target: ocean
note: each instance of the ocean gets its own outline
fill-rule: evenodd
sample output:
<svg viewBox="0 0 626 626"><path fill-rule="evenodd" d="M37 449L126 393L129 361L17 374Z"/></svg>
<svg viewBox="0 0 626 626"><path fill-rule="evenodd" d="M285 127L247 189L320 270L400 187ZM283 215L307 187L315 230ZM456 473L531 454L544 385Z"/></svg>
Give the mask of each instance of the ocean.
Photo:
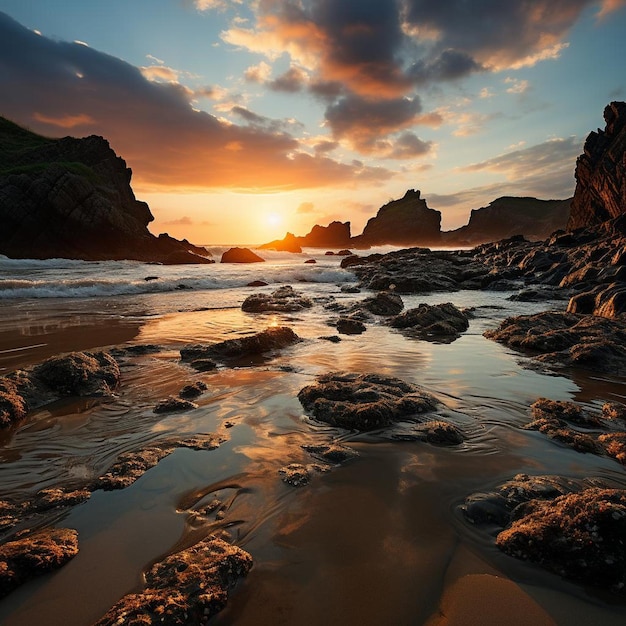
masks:
<svg viewBox="0 0 626 626"><path fill-rule="evenodd" d="M265 263L168 266L129 262L0 259L0 374L28 366L61 352L153 344L155 351L122 359L122 386L111 401L64 400L37 411L15 429L0 433L0 476L4 498L28 498L42 488L79 485L104 473L119 454L169 438L219 431L228 439L215 451L176 450L126 490L96 493L85 503L47 518L46 523L79 530L80 554L58 572L27 584L0 602L0 623L10 626L46 625L86 626L101 617L117 599L142 585L142 571L159 557L213 532L223 532L252 555L256 565L238 586L214 624L294 624L465 624L471 607L482 605L483 624L624 624L626 608L600 592L583 588L498 552L492 536L466 523L459 508L470 494L491 489L519 473L592 477L625 488L624 468L611 459L575 452L522 427L529 421L529 405L540 397L574 401L597 411L606 400L623 401L626 396L625 380L579 371L549 370L482 336L506 317L566 307L563 301L532 303L510 301L511 291L465 291L402 296L406 308L448 302L471 311L470 329L449 343L408 338L376 318L362 335L342 335L339 344L319 339L337 333L328 303L353 304L371 293L342 293L341 286L357 282L352 272L340 268L341 258L308 248L300 255L260 250ZM451 448L401 440L403 424L391 432L356 433L318 423L304 413L296 394L320 374L332 371L387 374L421 386L443 403L440 415L463 431L464 442ZM249 367L223 367L200 374L179 361L181 347L244 336L277 325L288 325L304 340L272 358ZM305 487L295 488L282 482L278 470L289 463L312 463L303 445L337 441L358 451L358 457L317 476ZM241 303L250 293L269 292L288 284L313 300L313 308L294 313L242 313ZM208 385L193 411L154 415L155 403L197 380ZM223 503L224 519L203 519L193 513L214 498ZM228 246L211 246L216 260ZM247 287L251 281L264 281L267 287Z"/></svg>

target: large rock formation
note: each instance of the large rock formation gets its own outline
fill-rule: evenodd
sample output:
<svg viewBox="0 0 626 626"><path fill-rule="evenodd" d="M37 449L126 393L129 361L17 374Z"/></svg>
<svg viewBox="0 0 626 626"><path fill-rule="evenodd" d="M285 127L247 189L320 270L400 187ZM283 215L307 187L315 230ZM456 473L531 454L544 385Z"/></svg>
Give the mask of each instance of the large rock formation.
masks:
<svg viewBox="0 0 626 626"><path fill-rule="evenodd" d="M426 201L420 198L420 191L408 190L402 199L392 201L380 208L376 216L368 221L362 234L358 237L353 238L352 245L365 246L390 244L403 245L436 245L440 243L441 235L440 227L441 221L441 213L427 207Z"/></svg>
<svg viewBox="0 0 626 626"><path fill-rule="evenodd" d="M301 246L309 247L332 248L340 248L349 247L351 240L350 221L344 223L337 221L333 221L327 226L314 225L311 231L303 237L297 238Z"/></svg>
<svg viewBox="0 0 626 626"><path fill-rule="evenodd" d="M442 244L453 246L475 245L508 238L520 234L530 240L542 240L548 237L555 231L565 228L570 212L571 199L561 200L541 200L530 197L514 197L504 196L493 201L486 207L472 210L468 224L458 229L442 233Z"/></svg>
<svg viewBox="0 0 626 626"><path fill-rule="evenodd" d="M626 102L612 102L604 109L605 129L590 133L585 143L584 152L577 160L575 176L577 183L567 227L569 230L596 225L612 218L616 218L626 211Z"/></svg>
<svg viewBox="0 0 626 626"><path fill-rule="evenodd" d="M0 117L0 253L15 258L48 258L55 257L91 260L130 259L168 263L211 263L206 250L164 235L156 237L148 231L147 225L154 219L147 204L136 200L130 184L132 172L102 137L49 139L35 134Z"/></svg>

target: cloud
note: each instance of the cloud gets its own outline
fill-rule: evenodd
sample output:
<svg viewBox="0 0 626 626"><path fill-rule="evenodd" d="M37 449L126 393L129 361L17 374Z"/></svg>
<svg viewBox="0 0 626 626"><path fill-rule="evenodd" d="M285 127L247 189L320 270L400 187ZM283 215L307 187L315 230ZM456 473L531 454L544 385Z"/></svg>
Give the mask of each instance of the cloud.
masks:
<svg viewBox="0 0 626 626"><path fill-rule="evenodd" d="M172 226L185 225L183 226L192 225L195 223L190 217L186 216L181 217L176 219L165 221L160 223L164 226Z"/></svg>
<svg viewBox="0 0 626 626"><path fill-rule="evenodd" d="M278 91L294 93L302 90L305 85L306 85L308 77L306 73L298 67L292 66L284 73L272 81L268 83L269 88L275 91Z"/></svg>
<svg viewBox="0 0 626 626"><path fill-rule="evenodd" d="M506 89L506 92L512 94L523 94L528 90L530 85L528 80L515 79L510 77L504 78L504 84L512 85Z"/></svg>
<svg viewBox="0 0 626 626"><path fill-rule="evenodd" d="M156 81L161 80L174 82L178 82L179 73L177 70L161 65L155 65L151 66L147 66L139 68L144 76L149 80Z"/></svg>
<svg viewBox="0 0 626 626"><path fill-rule="evenodd" d="M405 131L392 139L377 142L376 147L376 154L379 158L405 160L403 159L413 159L421 157L431 152L434 145L432 141L423 141L411 131Z"/></svg>
<svg viewBox="0 0 626 626"><path fill-rule="evenodd" d="M257 65L248 67L244 72L244 76L247 81L252 82L262 83L266 82L271 74L272 70L269 64L262 61Z"/></svg>
<svg viewBox="0 0 626 626"><path fill-rule="evenodd" d="M298 214L309 214L314 213L316 212L315 205L311 202L304 202L300 204L296 210L297 215Z"/></svg>
<svg viewBox="0 0 626 626"><path fill-rule="evenodd" d="M522 181L530 179L537 181L550 178L566 170L572 183L576 159L582 151L582 141L575 136L565 138L558 138L550 139L543 143L499 155L491 159L463 167L460 171L469 172L489 171L504 174L509 181Z"/></svg>
<svg viewBox="0 0 626 626"><path fill-rule="evenodd" d="M65 124L72 123L75 135L101 134L109 140L113 148L127 160L134 170L135 180L146 189L159 186L276 190L343 184L373 183L388 179L392 174L386 169L339 162L323 155L312 156L302 151L298 140L286 132L264 124L237 125L191 107L194 92L178 83L148 81L138 68L114 57L81 45L48 39L25 28L6 15L0 13L0 72L3 82L2 111L5 116L45 134L53 135Z"/></svg>
<svg viewBox="0 0 626 626"><path fill-rule="evenodd" d="M598 19L604 19L608 15L613 12L625 6L626 6L626 0L604 0L601 4L600 10L597 15Z"/></svg>
<svg viewBox="0 0 626 626"><path fill-rule="evenodd" d="M488 114L472 113L466 112L450 119L450 121L456 124L457 128L451 133L457 137L466 137L475 135L481 133L488 122L496 118L501 116L501 114Z"/></svg>

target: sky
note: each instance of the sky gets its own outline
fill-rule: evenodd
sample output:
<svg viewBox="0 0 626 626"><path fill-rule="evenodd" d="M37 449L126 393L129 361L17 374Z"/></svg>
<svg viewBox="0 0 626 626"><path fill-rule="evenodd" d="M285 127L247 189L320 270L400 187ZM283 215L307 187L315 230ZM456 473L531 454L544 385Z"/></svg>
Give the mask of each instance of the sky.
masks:
<svg viewBox="0 0 626 626"><path fill-rule="evenodd" d="M566 198L573 194L575 161L589 132L605 125L601 114L609 101L626 99L626 0L251 0L0 0L0 114L48 137L102 135L133 170L132 185L137 198L148 202L155 219L149 229L199 243L260 243L281 237L288 231L304 236L314 224L349 220L356 235L383 204L419 188L429 207L441 211L444 231L466 225L470 212L503 195Z"/></svg>

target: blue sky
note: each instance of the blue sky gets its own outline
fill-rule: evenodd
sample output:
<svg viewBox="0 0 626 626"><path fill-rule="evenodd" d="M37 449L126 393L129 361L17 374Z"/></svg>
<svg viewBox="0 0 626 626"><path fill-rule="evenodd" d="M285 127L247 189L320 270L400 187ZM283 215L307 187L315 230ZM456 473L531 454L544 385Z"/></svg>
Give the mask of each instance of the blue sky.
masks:
<svg viewBox="0 0 626 626"><path fill-rule="evenodd" d="M603 126L602 110L612 100L626 100L626 0L436 0L259 0L248 2L237 0L0 0L0 114L50 136L102 134L133 169L133 185L137 197L148 202L156 219L151 229L200 242L259 243L291 231L304 235L314 223L351 220L355 235L382 204L412 188L421 189L430 207L441 211L444 230L466 224L470 210L503 195L563 198L573 194L575 160L589 131Z"/></svg>

